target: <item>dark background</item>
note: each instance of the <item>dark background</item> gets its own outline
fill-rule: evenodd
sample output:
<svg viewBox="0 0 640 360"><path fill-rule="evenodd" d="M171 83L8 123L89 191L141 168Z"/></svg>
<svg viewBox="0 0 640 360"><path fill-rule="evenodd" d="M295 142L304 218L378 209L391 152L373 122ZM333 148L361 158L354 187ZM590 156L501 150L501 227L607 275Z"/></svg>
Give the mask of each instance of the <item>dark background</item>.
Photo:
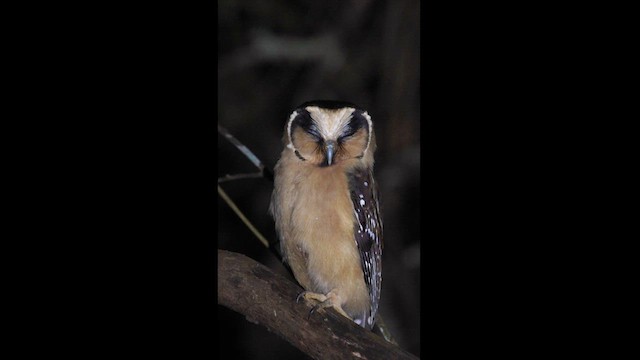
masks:
<svg viewBox="0 0 640 360"><path fill-rule="evenodd" d="M210 352L215 338L220 348L235 351L234 358L283 358L300 353L234 313L215 306L215 248L220 247L243 252L279 271L284 270L220 202L213 190L212 156L221 162L216 175L254 170L245 158L219 138L215 155L213 119L226 126L271 167L279 154L281 130L292 108L308 98L327 97L357 102L373 116L379 138L376 171L382 190L386 235L382 311L402 346L417 354L550 354L617 350L605 338L621 327L608 319L625 319L617 292L629 270L620 246L607 247L630 214L614 199L628 199L619 170L630 168L612 152L627 145L620 127L605 127L629 94L616 80L626 81L626 24L619 9L555 4L450 4L421 3L419 36L417 2L330 2L225 2L218 3L218 57L214 48L212 8L178 7L174 4L82 7L82 12L56 4L32 6L14 17L10 41L21 46L8 50L9 72L16 77L8 95L21 97L19 131L7 131L7 139L18 139L6 155L21 166L5 176L19 183L8 191L18 199L9 214L22 218L13 234L25 235L6 245L23 247L5 252L20 262L6 274L20 284L15 311L20 320L13 334L26 333L44 349L107 351L164 355ZM267 180L245 180L223 185L262 232L273 239L273 225L266 212L271 185ZM208 313L216 310L220 326L212 326ZM216 222L219 242L212 241ZM219 217L214 220L214 199Z"/></svg>
<svg viewBox="0 0 640 360"><path fill-rule="evenodd" d="M352 102L367 110L372 117L377 137L375 172L381 191L381 208L384 224L383 278L380 312L401 347L416 355L420 355L420 24L420 1L277 1L218 1L218 122L256 154L272 170L283 148L281 140L285 124L292 110L305 101L316 99L342 100ZM264 329L247 322L244 317L218 305L221 354L232 353L234 358L271 359L300 354L295 348ZM218 198L218 248L243 253L283 274L287 271L269 251L265 249L222 200ZM276 239L273 221L268 212L272 183L265 179L245 179L221 184L223 188L258 229L271 241ZM230 143L218 136L218 176L256 171L253 165Z"/></svg>

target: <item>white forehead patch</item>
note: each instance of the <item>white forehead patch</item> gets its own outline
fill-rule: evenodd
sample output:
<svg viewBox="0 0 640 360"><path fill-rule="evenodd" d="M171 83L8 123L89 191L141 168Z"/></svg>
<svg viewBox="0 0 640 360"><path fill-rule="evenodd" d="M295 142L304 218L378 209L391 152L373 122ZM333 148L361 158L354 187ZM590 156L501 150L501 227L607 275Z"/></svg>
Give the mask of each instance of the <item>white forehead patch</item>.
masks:
<svg viewBox="0 0 640 360"><path fill-rule="evenodd" d="M336 139L341 134L341 130L347 125L355 109L349 107L338 109L323 109L316 106L309 106L305 108L318 125L318 130L325 139Z"/></svg>

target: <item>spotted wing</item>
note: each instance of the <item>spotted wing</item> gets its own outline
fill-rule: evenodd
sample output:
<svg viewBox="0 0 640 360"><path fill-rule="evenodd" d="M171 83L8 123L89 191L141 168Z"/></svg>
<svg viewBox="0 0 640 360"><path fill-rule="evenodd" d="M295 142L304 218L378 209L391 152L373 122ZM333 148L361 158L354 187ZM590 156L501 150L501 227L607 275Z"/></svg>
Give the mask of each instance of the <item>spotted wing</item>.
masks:
<svg viewBox="0 0 640 360"><path fill-rule="evenodd" d="M381 283L381 256L383 245L383 231L379 207L377 186L370 169L356 169L349 177L350 193L354 208L355 224L355 241L359 250L364 277L370 295L371 307L368 314L363 314L362 319L354 319L363 327L371 329L374 325L380 297Z"/></svg>

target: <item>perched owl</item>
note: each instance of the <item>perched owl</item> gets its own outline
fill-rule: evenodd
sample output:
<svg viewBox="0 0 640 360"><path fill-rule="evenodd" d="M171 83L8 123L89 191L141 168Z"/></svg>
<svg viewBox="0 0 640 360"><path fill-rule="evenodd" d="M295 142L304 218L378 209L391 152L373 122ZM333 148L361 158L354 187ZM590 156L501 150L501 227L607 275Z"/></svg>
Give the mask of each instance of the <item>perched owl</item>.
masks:
<svg viewBox="0 0 640 360"><path fill-rule="evenodd" d="M296 279L306 291L299 295L319 302L311 311L331 306L361 326L372 330L379 303L381 286L382 225L380 213L377 187L373 176L374 154L376 146L372 120L367 112L350 103L331 101L312 101L303 104L291 114L285 128L283 139L285 147L274 170L275 184L270 206L270 211L275 220L283 258L290 266Z"/></svg>

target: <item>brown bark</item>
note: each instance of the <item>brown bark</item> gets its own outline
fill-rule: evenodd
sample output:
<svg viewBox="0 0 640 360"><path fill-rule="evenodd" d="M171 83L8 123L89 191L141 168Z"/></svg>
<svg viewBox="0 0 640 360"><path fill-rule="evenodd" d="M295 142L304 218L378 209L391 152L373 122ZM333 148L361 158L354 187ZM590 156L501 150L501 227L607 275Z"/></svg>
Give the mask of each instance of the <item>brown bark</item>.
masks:
<svg viewBox="0 0 640 360"><path fill-rule="evenodd" d="M331 309L320 310L309 316L311 305L304 302L296 303L295 299L303 289L282 276L273 272L263 265L243 255L218 249L218 303L244 315L247 320L265 327L313 358L320 359L418 359L410 353L386 341L381 337L362 328Z"/></svg>

